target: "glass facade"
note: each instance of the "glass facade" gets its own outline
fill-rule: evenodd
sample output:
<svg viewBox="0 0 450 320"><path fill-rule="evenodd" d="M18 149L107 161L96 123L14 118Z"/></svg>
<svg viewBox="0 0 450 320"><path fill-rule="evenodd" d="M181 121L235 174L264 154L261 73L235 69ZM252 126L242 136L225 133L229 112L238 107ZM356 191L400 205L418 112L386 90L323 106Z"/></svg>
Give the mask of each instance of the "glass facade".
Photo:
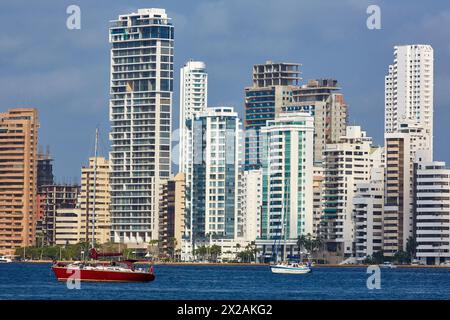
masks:
<svg viewBox="0 0 450 320"><path fill-rule="evenodd" d="M194 119L187 120L187 125L192 128L193 136L193 147L192 158L193 170L191 188L187 191L186 198L190 200L191 206L186 212L186 224L190 240L193 244L206 240L210 237L222 239L233 239L235 235L235 219L237 208L237 185L239 162L239 121L237 113L231 108L209 108Z"/></svg>
<svg viewBox="0 0 450 320"><path fill-rule="evenodd" d="M245 146L245 157L244 168L247 170L261 168L261 162L262 142L260 138L261 127L266 125L267 120L273 120L276 114L275 107L275 88L265 90L246 90L245 95L246 102L245 109L245 123L246 127Z"/></svg>
<svg viewBox="0 0 450 320"><path fill-rule="evenodd" d="M261 240L275 240L294 239L303 234L312 233L312 221L313 217L312 208L313 195L312 190L313 186L312 167L313 159L312 155L314 124L313 117L307 113L281 114L279 118L268 122L267 126L262 129L263 157L262 170L263 174L262 179L262 197Z"/></svg>

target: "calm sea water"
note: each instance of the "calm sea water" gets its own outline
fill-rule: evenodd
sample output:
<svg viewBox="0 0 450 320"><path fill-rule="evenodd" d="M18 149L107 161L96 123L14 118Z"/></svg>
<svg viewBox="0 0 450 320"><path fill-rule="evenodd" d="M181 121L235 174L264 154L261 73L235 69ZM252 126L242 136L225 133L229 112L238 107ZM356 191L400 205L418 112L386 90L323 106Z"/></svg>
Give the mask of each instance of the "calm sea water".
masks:
<svg viewBox="0 0 450 320"><path fill-rule="evenodd" d="M267 266L155 266L156 280L150 283L81 283L81 289L69 290L65 283L57 282L48 264L14 264L0 264L0 300L58 299L121 300L147 300L166 299L170 300L187 299L219 299L223 300L282 299L450 299L450 269L381 269L381 290L368 290L366 284L368 276L365 268L315 268L310 275L282 275L272 274Z"/></svg>

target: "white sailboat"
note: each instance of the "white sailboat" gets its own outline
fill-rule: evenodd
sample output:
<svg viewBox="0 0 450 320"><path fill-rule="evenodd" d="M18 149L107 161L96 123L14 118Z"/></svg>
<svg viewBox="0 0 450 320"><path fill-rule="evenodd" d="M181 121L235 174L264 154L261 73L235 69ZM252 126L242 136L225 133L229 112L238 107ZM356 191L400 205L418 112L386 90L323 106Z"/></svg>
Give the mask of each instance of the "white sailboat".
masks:
<svg viewBox="0 0 450 320"><path fill-rule="evenodd" d="M277 263L271 267L271 272L278 274L306 274L311 272L310 265L306 265L299 263L293 262L286 262L286 234L284 220L284 207L283 210L283 218L282 216L283 226L282 231L284 235L284 241L282 259L282 263ZM278 253L276 257L278 261Z"/></svg>

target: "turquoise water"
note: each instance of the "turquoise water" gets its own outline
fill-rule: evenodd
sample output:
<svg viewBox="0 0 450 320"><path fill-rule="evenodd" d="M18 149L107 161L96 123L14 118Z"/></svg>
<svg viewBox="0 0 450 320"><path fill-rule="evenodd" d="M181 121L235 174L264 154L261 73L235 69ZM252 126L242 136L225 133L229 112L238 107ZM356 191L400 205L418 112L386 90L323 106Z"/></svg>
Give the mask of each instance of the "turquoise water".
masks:
<svg viewBox="0 0 450 320"><path fill-rule="evenodd" d="M0 264L0 300L51 300L55 299L110 300L153 300L157 299L178 300L185 299L216 300L250 300L255 299L269 300L289 299L287 300L314 299L450 299L450 269L417 269L413 268L381 269L381 289L367 290L366 282L369 276L364 268L314 268L312 274L302 275L277 275L270 272L269 267L259 266L155 266L156 280L149 283L81 283L81 289L69 290L65 283L57 282L48 264Z"/></svg>

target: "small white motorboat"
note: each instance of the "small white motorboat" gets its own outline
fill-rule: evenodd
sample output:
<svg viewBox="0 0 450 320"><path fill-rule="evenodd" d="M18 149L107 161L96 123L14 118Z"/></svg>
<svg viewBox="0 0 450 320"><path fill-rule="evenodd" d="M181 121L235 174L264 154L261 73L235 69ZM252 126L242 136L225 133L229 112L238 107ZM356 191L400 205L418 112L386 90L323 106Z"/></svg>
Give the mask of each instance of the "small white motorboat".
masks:
<svg viewBox="0 0 450 320"><path fill-rule="evenodd" d="M283 264L281 263L282 264L277 264L273 266L271 266L271 269L272 273L283 274L305 274L311 272L311 268L305 265L300 264L296 263Z"/></svg>
<svg viewBox="0 0 450 320"><path fill-rule="evenodd" d="M12 259L7 257L8 256L0 256L0 263L12 263Z"/></svg>
<svg viewBox="0 0 450 320"><path fill-rule="evenodd" d="M392 262L385 262L379 266L382 268L391 268L389 269L397 268L397 266L396 265L391 263Z"/></svg>

